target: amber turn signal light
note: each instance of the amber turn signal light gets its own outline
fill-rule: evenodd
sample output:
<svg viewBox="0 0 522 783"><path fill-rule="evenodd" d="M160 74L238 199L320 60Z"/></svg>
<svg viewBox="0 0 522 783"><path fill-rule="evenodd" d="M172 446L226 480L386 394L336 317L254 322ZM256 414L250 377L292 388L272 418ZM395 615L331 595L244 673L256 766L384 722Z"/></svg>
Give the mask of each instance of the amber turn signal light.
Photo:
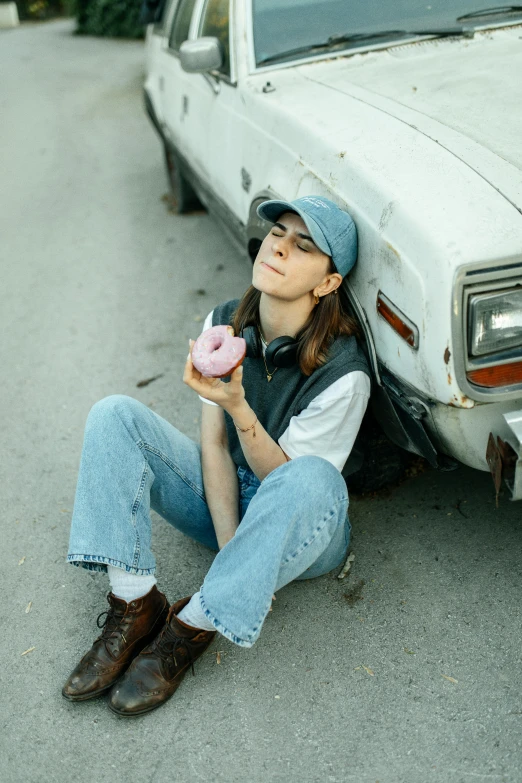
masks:
<svg viewBox="0 0 522 783"><path fill-rule="evenodd" d="M377 310L380 316L386 320L396 333L412 347L417 350L419 343L419 335L418 330L414 323L409 320L402 311L393 304L383 293L379 291L377 299Z"/></svg>
<svg viewBox="0 0 522 783"><path fill-rule="evenodd" d="M476 385L491 388L512 385L522 382L522 361L512 363L483 368L471 371L467 373L467 379Z"/></svg>

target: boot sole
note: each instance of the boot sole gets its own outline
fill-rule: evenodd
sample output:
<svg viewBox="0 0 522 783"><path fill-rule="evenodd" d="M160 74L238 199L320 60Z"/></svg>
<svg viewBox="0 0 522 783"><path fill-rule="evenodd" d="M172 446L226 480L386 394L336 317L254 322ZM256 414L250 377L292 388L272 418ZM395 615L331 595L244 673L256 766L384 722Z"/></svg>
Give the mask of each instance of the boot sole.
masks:
<svg viewBox="0 0 522 783"><path fill-rule="evenodd" d="M108 706L111 711L112 712L120 717L129 718L139 717L163 706L170 700L176 691L174 691L166 700L157 704L148 707L136 712L130 713L124 712L120 712L109 703Z"/></svg>
<svg viewBox="0 0 522 783"><path fill-rule="evenodd" d="M62 690L62 696L67 700L71 702L77 702L84 701L95 698L100 695L106 692L113 687L116 682L116 681L107 686L94 692L80 695L76 696L72 696L68 695Z"/></svg>
<svg viewBox="0 0 522 783"><path fill-rule="evenodd" d="M114 708L109 704L108 706L111 711L112 712L120 717L128 718L132 718L139 717L152 711L162 706L168 702L163 702L153 706L142 710L138 712L130 713L120 712Z"/></svg>

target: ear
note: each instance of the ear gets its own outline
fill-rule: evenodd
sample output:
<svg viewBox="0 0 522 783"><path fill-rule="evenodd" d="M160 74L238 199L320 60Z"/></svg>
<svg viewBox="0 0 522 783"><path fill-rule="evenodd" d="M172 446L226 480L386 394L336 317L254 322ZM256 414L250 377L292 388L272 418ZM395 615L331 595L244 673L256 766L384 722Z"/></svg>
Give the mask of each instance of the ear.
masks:
<svg viewBox="0 0 522 783"><path fill-rule="evenodd" d="M325 277L322 283L314 289L313 293L321 297L331 293L335 290L341 285L343 278L339 273L333 273L325 276Z"/></svg>

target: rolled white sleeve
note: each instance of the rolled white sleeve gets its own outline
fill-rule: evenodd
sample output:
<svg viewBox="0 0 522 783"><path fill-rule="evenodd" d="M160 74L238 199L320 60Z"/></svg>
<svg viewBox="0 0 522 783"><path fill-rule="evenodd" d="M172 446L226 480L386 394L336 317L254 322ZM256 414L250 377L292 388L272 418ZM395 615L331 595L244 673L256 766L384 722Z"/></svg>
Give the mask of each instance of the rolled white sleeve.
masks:
<svg viewBox="0 0 522 783"><path fill-rule="evenodd" d="M369 377L363 371L354 371L343 376L322 392L297 416L292 417L288 427L278 441L284 452L292 459L307 455L319 456L331 462L337 469L341 471L351 451L369 401L371 386Z"/></svg>
<svg viewBox="0 0 522 783"><path fill-rule="evenodd" d="M203 325L202 332L212 327L213 310L206 318ZM200 400L204 403L215 407L219 407L217 404L198 395Z"/></svg>

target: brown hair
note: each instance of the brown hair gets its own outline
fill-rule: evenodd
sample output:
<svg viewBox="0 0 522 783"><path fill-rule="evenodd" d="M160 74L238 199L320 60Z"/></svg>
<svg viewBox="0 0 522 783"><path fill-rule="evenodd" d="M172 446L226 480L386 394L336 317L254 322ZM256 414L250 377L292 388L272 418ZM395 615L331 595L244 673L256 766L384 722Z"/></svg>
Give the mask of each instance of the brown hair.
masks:
<svg viewBox="0 0 522 783"><path fill-rule="evenodd" d="M309 376L317 369L326 363L329 348L334 340L341 335L349 336L358 334L357 324L354 318L349 315L349 300L342 284L336 291L322 297L311 313L309 320L296 336L299 343L297 358L301 371L305 376ZM251 285L243 296L234 314L232 325L237 336L242 329L250 325L260 328L259 313L259 304L261 292ZM328 270L330 274L336 271L330 258L330 266Z"/></svg>

